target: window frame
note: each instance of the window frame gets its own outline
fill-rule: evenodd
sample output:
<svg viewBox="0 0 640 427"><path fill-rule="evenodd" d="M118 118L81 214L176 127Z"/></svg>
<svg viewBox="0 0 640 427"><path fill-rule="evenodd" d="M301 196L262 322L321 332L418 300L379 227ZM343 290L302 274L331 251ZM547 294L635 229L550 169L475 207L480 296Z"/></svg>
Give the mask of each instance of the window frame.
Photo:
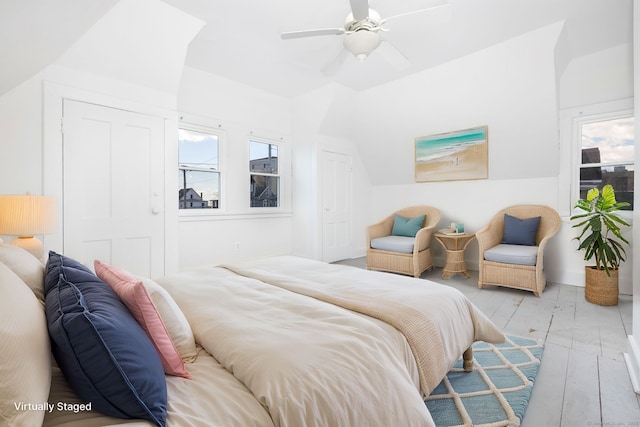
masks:
<svg viewBox="0 0 640 427"><path fill-rule="evenodd" d="M573 118L573 169L571 185L571 208L573 212L575 204L580 198L580 173L583 168L593 167L634 166L634 159L624 162L616 162L614 163L606 162L582 164L582 126L587 124L626 118L635 118L634 109L625 108L614 111L585 113L581 111L579 116ZM620 211L621 216L626 219L630 219L632 214L633 210ZM634 150L639 148L634 144ZM634 170L634 174L638 171ZM634 187L634 194L636 190Z"/></svg>
<svg viewBox="0 0 640 427"><path fill-rule="evenodd" d="M249 173L249 183L251 183L251 176L257 176L274 177L278 179L278 202L277 206L251 206L251 190L249 194L248 209L253 212L257 211L278 213L284 209L284 181L282 156L284 145L282 140L278 141L267 138L250 135L247 141L247 150L248 156L247 169ZM277 147L277 173L259 172L251 172L251 142L266 144Z"/></svg>
<svg viewBox="0 0 640 427"><path fill-rule="evenodd" d="M179 159L179 147L177 147L177 153L176 157L177 163L177 171L179 172L186 169L214 173L218 173L219 179L219 185L218 208L198 209L182 209L178 208L179 217L189 217L212 216L219 215L225 211L226 205L225 201L226 197L225 184L226 178L224 168L225 162L224 151L226 135L220 124L216 127L210 125L188 122L181 119L177 128L178 132L182 129L190 131L215 135L218 139L218 165L217 169L192 167L184 168L180 166ZM178 181L178 191L182 186ZM175 142L178 146L179 136Z"/></svg>

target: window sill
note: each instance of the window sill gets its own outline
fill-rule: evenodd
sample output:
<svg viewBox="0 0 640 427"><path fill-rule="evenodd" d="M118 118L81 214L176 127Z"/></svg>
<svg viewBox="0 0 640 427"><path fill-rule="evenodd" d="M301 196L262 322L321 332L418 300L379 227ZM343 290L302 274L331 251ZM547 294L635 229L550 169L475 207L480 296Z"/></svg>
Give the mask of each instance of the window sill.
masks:
<svg viewBox="0 0 640 427"><path fill-rule="evenodd" d="M262 210L259 212L239 212L235 213L219 212L179 212L179 222L217 221L244 220L266 219L281 218L288 218L292 216L291 211L278 210L277 212L269 212Z"/></svg>

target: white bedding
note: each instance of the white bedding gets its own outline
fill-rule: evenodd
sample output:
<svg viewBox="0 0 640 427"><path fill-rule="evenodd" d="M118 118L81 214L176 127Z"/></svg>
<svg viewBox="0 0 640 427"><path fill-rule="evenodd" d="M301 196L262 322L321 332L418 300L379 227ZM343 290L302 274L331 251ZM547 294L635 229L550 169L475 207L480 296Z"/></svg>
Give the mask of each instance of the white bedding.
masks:
<svg viewBox="0 0 640 427"><path fill-rule="evenodd" d="M169 397L167 411L167 426L184 427L227 427L232 426L273 427L269 414L254 398L246 388L203 349L199 349L196 360L186 365L194 380L167 375L167 389ZM153 427L153 423L143 420L129 420L105 416L96 411L86 412L61 411L56 408L45 415L43 427L93 427L123 425L130 427ZM55 405L60 402L70 404L81 403L81 401L68 385L59 369L53 368L52 387L48 402Z"/></svg>
<svg viewBox="0 0 640 427"><path fill-rule="evenodd" d="M211 268L181 274L157 281L170 292L189 320L196 340L251 391L257 400L268 409L275 426L381 426L402 425L407 427L433 425L417 387L417 374L415 368L407 369L407 361L412 361L410 349L401 335L387 330L378 323L342 309L253 279L242 277L222 268Z"/></svg>
<svg viewBox="0 0 640 427"><path fill-rule="evenodd" d="M292 257L275 257L222 267L214 267L181 273L157 280L170 293L188 319L200 350L194 363L186 364L194 380L168 376L168 426L309 427L353 426L390 427L434 426L423 399L431 386L422 383L413 348L397 328L381 320L334 305L304 294L333 294L376 299L393 308L428 316L434 330L441 360L433 365L434 375L442 377L474 340L500 342L503 338L501 332L457 290L425 280L334 265ZM147 426L147 422L106 417L94 412L73 413L54 411L45 417L45 426L85 427L121 424ZM55 368L49 402L79 402Z"/></svg>
<svg viewBox="0 0 640 427"><path fill-rule="evenodd" d="M457 290L427 281L333 265L292 257L276 257L229 266L225 269L218 267L182 273L157 281L170 292L190 321L196 340L244 385L267 410L276 426L432 426L433 422L422 399L418 371L412 351L404 336L394 327L373 318L283 288L280 282L299 283L301 293L309 286L329 292L347 289L352 293L362 292L430 314L439 332L444 359L438 368L440 379L476 338L499 343L503 338L501 332ZM230 269L250 277L233 274Z"/></svg>
<svg viewBox="0 0 640 427"><path fill-rule="evenodd" d="M251 277L298 293L334 303L377 318L391 324L406 336L418 365L423 393L427 395L437 386L465 350L475 341L481 340L494 343L504 342L504 336L486 316L481 312L461 293L455 289L429 281L409 279L403 276L357 269L338 265L332 265L297 257L281 256L226 266L230 270L247 277Z"/></svg>

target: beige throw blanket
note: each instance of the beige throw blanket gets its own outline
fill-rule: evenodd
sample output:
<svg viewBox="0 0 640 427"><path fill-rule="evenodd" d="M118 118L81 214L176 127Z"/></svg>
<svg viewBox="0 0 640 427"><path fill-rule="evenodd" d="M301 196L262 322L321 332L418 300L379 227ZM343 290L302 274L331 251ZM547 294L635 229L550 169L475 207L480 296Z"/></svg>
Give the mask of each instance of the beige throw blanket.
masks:
<svg viewBox="0 0 640 427"><path fill-rule="evenodd" d="M335 290L331 293L320 290L316 284L303 279L295 279L290 277L256 268L249 268L237 265L224 267L244 276L260 280L273 285L363 314L383 321L395 327L405 336L411 348L416 361L422 390L428 395L439 383L442 379L441 373L448 371L445 362L443 347L437 328L427 314L404 304L385 301L360 293L348 290Z"/></svg>
<svg viewBox="0 0 640 427"><path fill-rule="evenodd" d="M223 266L238 274L249 277L304 295L318 299L383 321L393 326L403 334L410 346L417 364L421 389L425 395L430 394L466 349L476 340L499 343L504 341L504 336L484 315L457 290L426 281L416 281L412 278L376 272L368 272L343 266L331 265L296 257L283 256ZM444 339L457 342L454 351L446 353ZM453 305L453 310L445 310L455 315L448 318L436 314ZM440 292L447 294L451 297L446 303L436 295ZM441 333L452 329L460 328L457 334L446 336ZM433 318L446 322L450 324L437 325ZM465 337L461 340L454 335Z"/></svg>

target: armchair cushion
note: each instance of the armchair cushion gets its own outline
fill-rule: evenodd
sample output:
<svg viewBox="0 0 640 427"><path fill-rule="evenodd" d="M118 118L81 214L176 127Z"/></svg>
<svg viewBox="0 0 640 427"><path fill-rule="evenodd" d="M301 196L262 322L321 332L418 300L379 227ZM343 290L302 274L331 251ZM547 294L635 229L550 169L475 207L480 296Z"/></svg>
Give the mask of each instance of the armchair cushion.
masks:
<svg viewBox="0 0 640 427"><path fill-rule="evenodd" d="M394 236L398 236L415 237L417 233L422 227L425 221L426 215L422 215L412 218L407 218L397 214L394 214L394 222L391 235Z"/></svg>
<svg viewBox="0 0 640 427"><path fill-rule="evenodd" d="M484 252L484 260L508 264L531 265L536 265L538 250L537 246L518 245L506 244L499 244Z"/></svg>
<svg viewBox="0 0 640 427"><path fill-rule="evenodd" d="M536 237L541 218L540 216L524 219L520 219L505 213L504 216L504 231L502 243L506 244L517 245L536 246Z"/></svg>
<svg viewBox="0 0 640 427"><path fill-rule="evenodd" d="M412 254L413 252L415 241L415 237L399 236L385 236L387 237L376 238L371 240L371 248L393 252L406 253Z"/></svg>

